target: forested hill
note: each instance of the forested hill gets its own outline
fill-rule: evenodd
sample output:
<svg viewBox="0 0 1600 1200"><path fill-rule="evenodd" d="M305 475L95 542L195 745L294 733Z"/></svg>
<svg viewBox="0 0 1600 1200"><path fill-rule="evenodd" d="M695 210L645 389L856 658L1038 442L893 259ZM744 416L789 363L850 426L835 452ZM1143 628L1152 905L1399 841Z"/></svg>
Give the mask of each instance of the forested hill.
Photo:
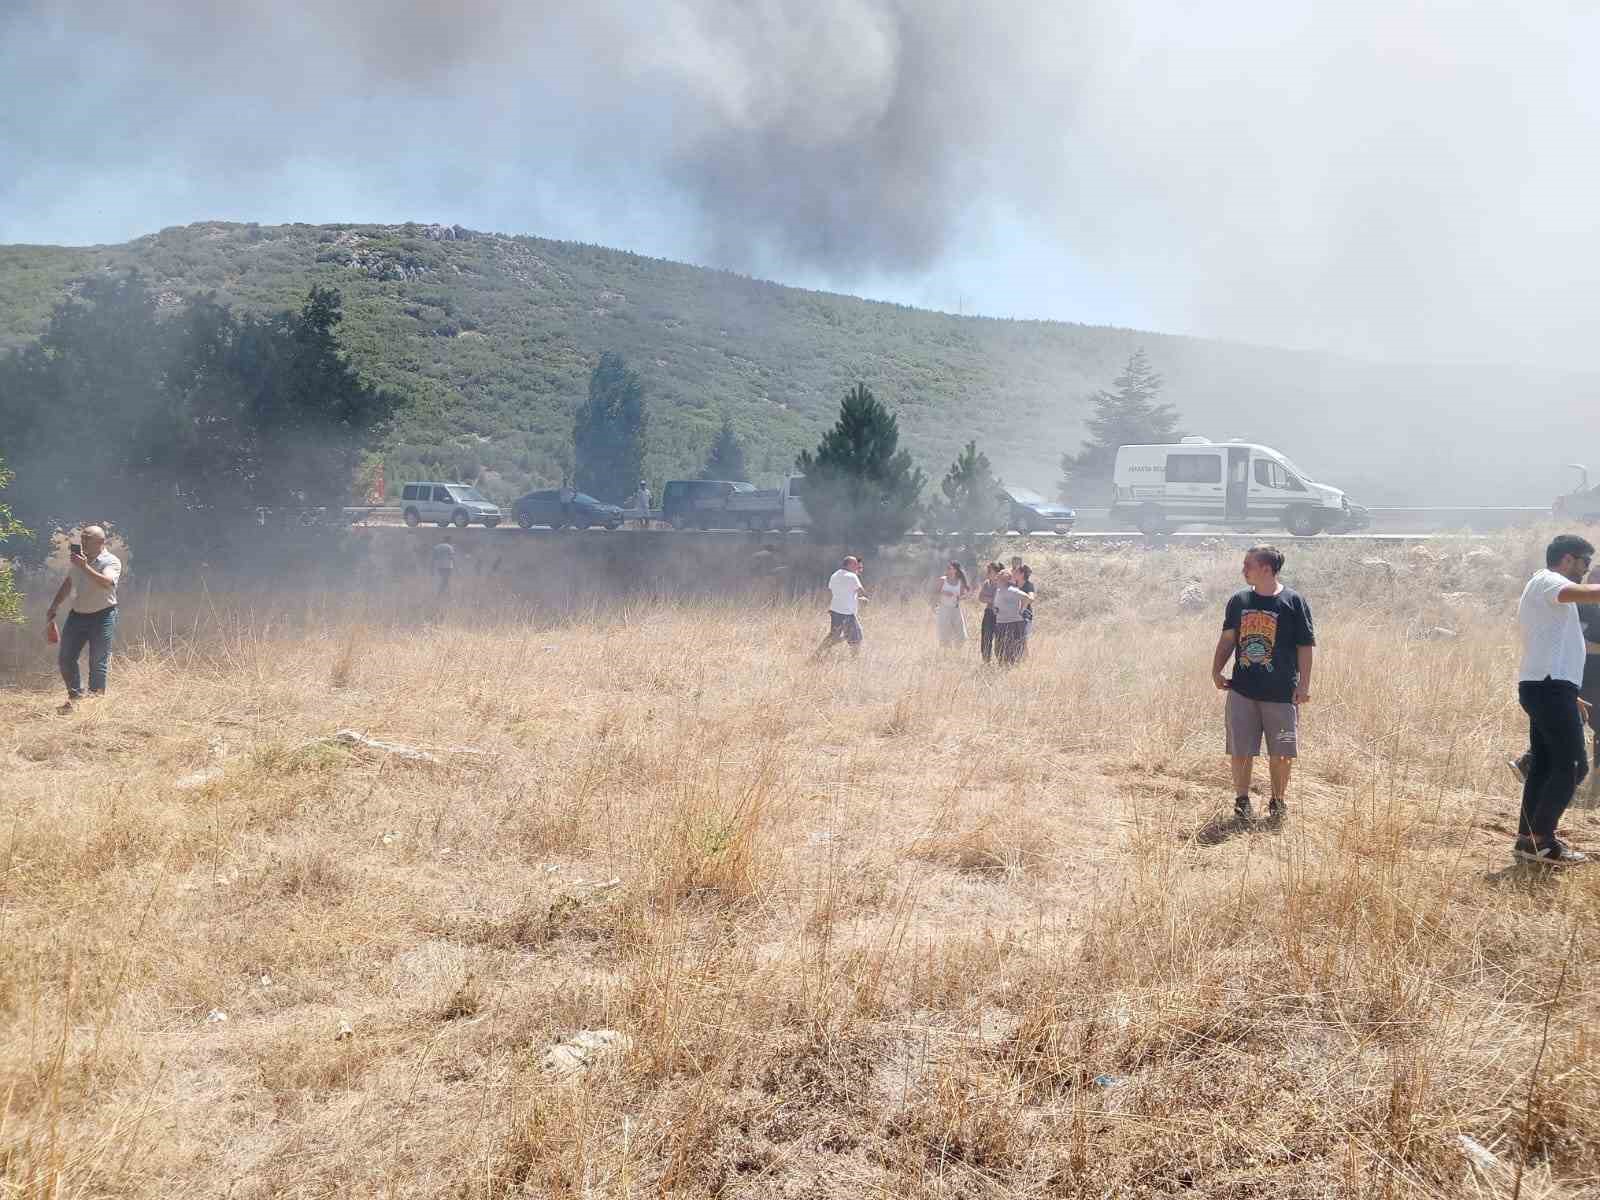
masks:
<svg viewBox="0 0 1600 1200"><path fill-rule="evenodd" d="M651 410L647 471L654 481L696 470L725 412L745 440L756 479L774 478L831 423L846 388L863 380L900 415L903 443L936 480L965 440L974 436L1005 478L1053 493L1061 451L1077 446L1086 393L1110 383L1134 348L1144 346L1190 430L1214 437L1248 437L1278 446L1312 473L1368 502L1545 503L1568 483L1560 465L1587 451L1600 467L1600 424L1592 413L1599 377L1520 368L1401 367L1104 327L954 316L798 289L599 247L425 225L262 226L204 222L101 248L0 246L0 351L35 337L78 276L137 266L166 305L205 291L252 312L297 308L314 282L339 288L346 304L340 339L360 372L410 400L388 459L390 479L424 470L474 478L502 496L557 478L570 454L571 413L601 350L618 350L644 378Z"/></svg>

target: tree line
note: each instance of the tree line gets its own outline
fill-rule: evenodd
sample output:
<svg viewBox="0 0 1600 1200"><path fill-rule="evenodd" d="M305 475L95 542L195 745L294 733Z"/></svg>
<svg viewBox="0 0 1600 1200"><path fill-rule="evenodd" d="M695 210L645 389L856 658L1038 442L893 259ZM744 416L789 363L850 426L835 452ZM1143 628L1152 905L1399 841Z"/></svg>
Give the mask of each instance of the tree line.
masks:
<svg viewBox="0 0 1600 1200"><path fill-rule="evenodd" d="M119 533L153 563L180 564L221 552L257 510L344 504L364 454L388 431L399 402L397 396L364 383L344 359L335 334L343 315L338 291L313 286L300 309L265 315L240 314L211 296L197 297L165 315L142 278L131 274L83 279L74 298L59 306L39 340L0 359L0 455L17 473L6 496L15 522L39 536L9 535L0 546L7 558L38 561L49 553L48 533L102 514L115 519Z"/></svg>
<svg viewBox="0 0 1600 1200"><path fill-rule="evenodd" d="M137 272L81 279L34 343L0 357L0 486L8 489L0 514L0 558L36 562L49 553L49 533L98 514L114 515L118 530L151 563L179 565L220 555L257 511L341 505L394 426L400 398L361 380L338 346L343 301L336 290L313 286L300 308L263 315L240 313L208 294L165 305ZM806 503L819 537L865 545L890 543L922 519L956 531L997 528L1000 479L972 440L950 466L930 503L921 501L928 479L900 447L897 417L861 382L843 396L835 424L794 465L808 480ZM572 484L603 499L624 503L638 487L650 427L644 383L619 355L605 352L591 372L587 397L574 410ZM1063 456L1062 495L1079 503L1101 501L1117 445L1174 437L1177 412L1157 399L1162 381L1137 351L1111 389L1090 397L1089 438L1078 453ZM746 475L745 450L730 418L725 416L700 469L700 478L741 480ZM0 561L0 619L16 616L8 570Z"/></svg>
<svg viewBox="0 0 1600 1200"><path fill-rule="evenodd" d="M898 446L898 420L862 382L844 395L836 422L815 449L798 455L794 470L807 477L806 504L816 534L826 540L877 546L895 540L923 519L942 529L967 532L996 530L1006 519L999 498L1003 484L974 439L964 446L940 482L939 493L924 505L920 497L928 478ZM1079 451L1063 454L1058 492L1066 502L1099 505L1110 504L1115 452L1122 445L1171 441L1179 436L1177 409L1159 399L1163 380L1137 349L1111 387L1089 396L1088 436ZM609 502L626 504L636 491L645 454L648 420L643 381L616 353L604 353L591 374L588 397L576 414L573 438L577 488ZM745 480L745 454L730 419L725 416L698 477L704 479Z"/></svg>

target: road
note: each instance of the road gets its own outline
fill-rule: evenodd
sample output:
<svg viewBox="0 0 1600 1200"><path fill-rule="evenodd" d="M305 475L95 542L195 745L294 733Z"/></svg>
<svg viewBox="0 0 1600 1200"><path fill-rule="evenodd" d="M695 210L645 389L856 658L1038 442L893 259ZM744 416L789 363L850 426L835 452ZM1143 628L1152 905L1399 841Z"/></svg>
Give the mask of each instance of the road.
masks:
<svg viewBox="0 0 1600 1200"><path fill-rule="evenodd" d="M1478 540L1487 535L1467 533L1379 533L1323 534L1299 539L1272 532L1243 534L1230 531L1184 531L1163 536L1160 541L1179 545L1198 542L1220 543L1243 547L1274 538L1286 544L1345 543L1385 546L1416 544L1436 540L1445 541ZM578 531L537 528L526 531L517 526L503 524L493 530L474 525L465 529L452 528L447 531L452 538L516 537L521 538L571 538L579 536L614 538L690 538L739 539L752 542L792 535L762 534L741 530L675 531L667 528ZM995 535L994 541L1019 544L1036 539L1042 542L1058 541L1090 545L1143 544L1149 540L1137 531L1088 531L1063 534L1044 533ZM358 533L417 534L399 523L358 525L352 528ZM919 540L928 536L919 532L908 533L907 540ZM424 534L442 532L430 525L419 528Z"/></svg>
<svg viewBox="0 0 1600 1200"><path fill-rule="evenodd" d="M1549 508L1505 506L1437 506L1429 507L1380 507L1371 509L1372 525L1368 530L1350 534L1323 534L1307 539L1295 538L1280 529L1242 533L1216 527L1167 535L1167 539L1179 544L1187 540L1221 539L1230 544L1248 544L1273 538L1292 543L1311 541L1355 541L1377 545L1418 543L1436 538L1475 538L1487 532L1535 522L1550 515ZM1062 536L1088 542L1105 541L1146 540L1135 530L1108 528L1107 509L1080 508L1078 526L1068 535L1045 533L996 535L1000 541L1020 541L1030 537L1047 539ZM630 523L615 535L598 528L585 532L608 536L696 536L757 538L763 535L741 530L675 531L661 525L642 532ZM543 528L525 531L508 520L493 531L471 526L468 537L491 533L524 536L574 536L572 529L556 532ZM357 529L405 529L397 513L375 515ZM927 536L919 531L907 536L915 538Z"/></svg>

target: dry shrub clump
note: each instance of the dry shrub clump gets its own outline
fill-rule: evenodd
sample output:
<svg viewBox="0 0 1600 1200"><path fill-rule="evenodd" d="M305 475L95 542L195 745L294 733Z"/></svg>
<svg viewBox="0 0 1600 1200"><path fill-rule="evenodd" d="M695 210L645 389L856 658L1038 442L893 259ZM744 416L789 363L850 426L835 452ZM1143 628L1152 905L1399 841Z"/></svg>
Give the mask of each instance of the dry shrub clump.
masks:
<svg viewBox="0 0 1600 1200"><path fill-rule="evenodd" d="M1508 865L1516 799L1503 760L1525 737L1510 680L1514 598L1544 539L1530 535L1396 550L1295 543L1286 576L1316 607L1321 648L1288 823L1235 826L1208 663L1224 598L1238 584L1236 548L1037 548L1038 620L1025 663L1003 674L936 645L915 563L874 597L863 656L812 659L818 626L812 605L704 601L530 612L490 592L429 613L335 593L132 595L109 699L57 718L45 652L8 631L2 649L23 668L0 698L0 1196L818 1196L1592 1196L1600 1173L1600 1074L1589 1013L1600 976L1600 874L1532 875ZM424 752L411 756L332 739L340 728ZM1598 831L1592 809L1574 808L1566 827L1580 844ZM586 1035L590 1050L568 1070L549 1047Z"/></svg>

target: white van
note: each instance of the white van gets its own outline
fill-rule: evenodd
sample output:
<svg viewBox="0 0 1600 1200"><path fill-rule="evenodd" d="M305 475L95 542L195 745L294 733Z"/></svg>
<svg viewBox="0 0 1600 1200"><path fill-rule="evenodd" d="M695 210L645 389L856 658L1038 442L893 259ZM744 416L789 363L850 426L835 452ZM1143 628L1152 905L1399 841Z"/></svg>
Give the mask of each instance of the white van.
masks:
<svg viewBox="0 0 1600 1200"><path fill-rule="evenodd" d="M471 486L457 483L425 482L408 482L403 485L401 493L402 514L407 525L413 527L424 522L433 522L442 528L452 522L461 529L478 522L491 529L500 523L501 515L499 508Z"/></svg>
<svg viewBox="0 0 1600 1200"><path fill-rule="evenodd" d="M1130 522L1147 534L1157 534L1185 524L1210 524L1245 530L1280 526L1297 537L1361 526L1366 510L1351 505L1342 490L1315 482L1284 455L1271 447L1241 442L1212 442L1202 437L1184 437L1179 444L1122 446L1116 453L1113 480L1116 495L1109 515L1114 522Z"/></svg>

